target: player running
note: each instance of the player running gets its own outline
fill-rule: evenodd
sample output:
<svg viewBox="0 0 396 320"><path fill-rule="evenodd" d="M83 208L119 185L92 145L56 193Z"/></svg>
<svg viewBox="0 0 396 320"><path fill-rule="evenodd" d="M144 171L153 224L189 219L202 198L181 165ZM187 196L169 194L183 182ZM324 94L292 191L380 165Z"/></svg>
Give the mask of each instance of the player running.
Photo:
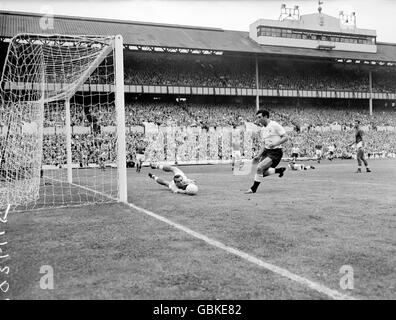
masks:
<svg viewBox="0 0 396 320"><path fill-rule="evenodd" d="M358 168L356 172L357 173L361 173L362 162L363 162L366 168L366 172L371 172L367 160L365 159L363 137L364 133L360 126L360 121L357 120L355 123L355 141L346 146L350 146L355 145L357 152L357 156Z"/></svg>
<svg viewBox="0 0 396 320"><path fill-rule="evenodd" d="M263 180L264 177L274 174L279 174L279 177L282 177L286 168L284 167L276 168L281 161L283 153L281 145L289 140L285 130L281 125L274 121L269 119L269 112L266 110L258 110L256 114L256 124L262 126L261 133L264 142L263 146L256 157L253 159L253 163L258 163L257 170L254 178L254 182L251 188L245 192L247 194L256 193L258 187Z"/></svg>
<svg viewBox="0 0 396 320"><path fill-rule="evenodd" d="M170 182L156 176L151 173L148 174L150 178L154 180L159 184L167 187L174 193L178 193L192 195L196 195L198 191L198 188L194 180L189 180L183 172L183 171L178 168L174 166L163 165L159 164L150 164L152 169L158 169L162 170L166 172L173 172L173 180Z"/></svg>

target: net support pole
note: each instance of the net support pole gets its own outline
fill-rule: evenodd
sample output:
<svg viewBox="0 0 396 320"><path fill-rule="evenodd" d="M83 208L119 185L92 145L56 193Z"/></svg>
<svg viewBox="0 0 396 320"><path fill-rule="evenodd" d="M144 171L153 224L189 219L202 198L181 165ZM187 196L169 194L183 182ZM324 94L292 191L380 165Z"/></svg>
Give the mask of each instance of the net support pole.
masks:
<svg viewBox="0 0 396 320"><path fill-rule="evenodd" d="M371 117L373 113L372 107L373 109L373 98L372 81L372 72L373 71L369 70L369 113Z"/></svg>
<svg viewBox="0 0 396 320"><path fill-rule="evenodd" d="M115 102L117 125L117 163L118 179L119 201L122 202L127 203L127 184L126 161L125 117L124 92L124 76L123 53L123 39L121 35L117 35L115 38L114 48L115 54L114 58L115 68Z"/></svg>
<svg viewBox="0 0 396 320"><path fill-rule="evenodd" d="M255 61L255 65L256 81L256 110L257 112L260 108L259 103L259 75L258 64L258 60L256 56Z"/></svg>
<svg viewBox="0 0 396 320"><path fill-rule="evenodd" d="M65 102L65 123L66 129L65 127L66 140L66 144L67 164L67 179L68 183L72 183L73 182L72 171L72 160L71 139L71 120L70 103L70 99L66 99Z"/></svg>
<svg viewBox="0 0 396 320"><path fill-rule="evenodd" d="M40 150L39 156L38 159L38 163L39 163L37 172L40 179L38 179L38 183L40 183L42 166L44 156L42 151L43 151L44 128L44 115L45 103L44 105L46 87L45 74L44 70L41 70L42 74L41 85L41 94L39 102L39 107L40 109L39 114L40 114L39 118L43 120L39 123L38 129L39 128L38 134L39 138L38 150ZM41 56L41 60L42 58L42 51L40 52ZM36 194L37 198L39 193ZM10 132L7 132L7 136L8 134Z"/></svg>

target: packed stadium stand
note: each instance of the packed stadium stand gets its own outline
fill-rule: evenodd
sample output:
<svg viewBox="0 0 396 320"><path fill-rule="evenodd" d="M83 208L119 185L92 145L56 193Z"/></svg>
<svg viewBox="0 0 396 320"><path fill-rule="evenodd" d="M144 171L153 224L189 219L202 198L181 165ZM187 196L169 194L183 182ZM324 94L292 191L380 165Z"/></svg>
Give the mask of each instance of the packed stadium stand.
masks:
<svg viewBox="0 0 396 320"><path fill-rule="evenodd" d="M148 156L164 161L187 160L198 160L199 147L221 138L220 128L246 128L246 123L253 123L256 107L269 109L274 119L289 128L291 139L287 145L285 154L290 154L291 146L297 144L300 148L302 156L313 157L316 143L325 146L336 145L336 157L350 157L354 149L345 147L352 139L352 128L355 120L360 120L367 133L367 151L370 156L396 156L396 44L377 44L377 53L371 53L277 47L260 45L251 40L247 32L229 31L218 29L130 22L99 19L56 16L53 33L66 33L83 34L88 27L92 34L123 34L124 42L125 121L127 128L127 161L135 161L136 146L140 140L148 144ZM113 159L114 139L111 128L116 125L114 106L97 104L88 108L82 103L71 104L72 146L72 161L82 166L98 163L99 156L108 155L108 159ZM52 165L65 162L65 137L56 130L64 123L64 111L48 103L46 107L43 164ZM39 15L0 11L0 57L3 64L9 39L19 32L42 32L37 27ZM224 141L207 148L205 159L230 159L231 149ZM242 154L249 158L259 147L259 137L254 133L249 137L243 136ZM160 131L153 135L147 131L147 124L153 124L157 129L167 127L178 127L182 133L179 140L172 140ZM112 76L99 73L87 80L88 90L94 92ZM198 143L199 138L189 138L186 128L199 128L204 140ZM7 124L0 111L0 129ZM196 152L188 153L189 148L195 148ZM373 106L370 114L369 101Z"/></svg>
<svg viewBox="0 0 396 320"><path fill-rule="evenodd" d="M253 57L217 57L171 56L163 54L138 53L130 56L125 74L125 83L132 85L161 85L211 87L255 88L255 62ZM330 90L367 92L369 88L368 72L360 67L345 65L336 65L332 63L305 62L286 60L261 60L259 64L259 88L266 89ZM373 92L394 93L396 90L396 80L394 72L379 70L373 70Z"/></svg>

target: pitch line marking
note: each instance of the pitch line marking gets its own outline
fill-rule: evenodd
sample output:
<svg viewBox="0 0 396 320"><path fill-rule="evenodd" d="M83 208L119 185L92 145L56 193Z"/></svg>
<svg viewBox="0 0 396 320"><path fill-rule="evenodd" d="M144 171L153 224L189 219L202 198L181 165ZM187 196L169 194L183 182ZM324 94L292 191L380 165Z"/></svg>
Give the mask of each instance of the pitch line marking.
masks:
<svg viewBox="0 0 396 320"><path fill-rule="evenodd" d="M72 183L70 184L101 195L122 204L124 204L138 211L146 214L152 217L176 228L196 238L205 242L210 245L237 256L281 276L291 280L336 300L357 300L353 297L342 293L336 290L326 287L326 286L295 274L285 269L264 261L240 250L226 245L216 240L212 239L189 228L174 222L160 215L130 203L122 203L113 197L92 189ZM51 178L50 179L58 182L63 182L59 180Z"/></svg>
<svg viewBox="0 0 396 320"><path fill-rule="evenodd" d="M356 300L352 297L305 278L297 275L285 269L264 261L242 251L226 245L216 240L210 238L206 236L181 225L150 211L139 207L131 203L127 203L128 206L136 210L144 213L170 225L186 233L205 242L210 245L216 247L246 260L250 262L289 279L325 295L333 299L340 300Z"/></svg>
<svg viewBox="0 0 396 320"><path fill-rule="evenodd" d="M375 186L386 187L390 187L395 188L396 186L394 185L384 184L367 182L355 181L344 181L346 182L342 182L340 185L344 184L361 185ZM309 179L305 180L301 179L293 179L296 180L298 182L304 181L309 182L313 181L314 182L325 182L340 183L340 181L328 179Z"/></svg>

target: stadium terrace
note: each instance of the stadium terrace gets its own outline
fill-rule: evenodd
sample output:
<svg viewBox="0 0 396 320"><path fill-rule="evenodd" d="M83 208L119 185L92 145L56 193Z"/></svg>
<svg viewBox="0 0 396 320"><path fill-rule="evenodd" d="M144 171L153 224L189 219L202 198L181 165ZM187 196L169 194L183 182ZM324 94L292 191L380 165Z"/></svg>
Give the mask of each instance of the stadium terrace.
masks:
<svg viewBox="0 0 396 320"><path fill-rule="evenodd" d="M356 28L356 14L341 12L338 18L326 15L319 6L317 13L300 16L299 8L282 5L279 20L258 19L245 32L211 28L65 16L44 16L29 13L0 11L0 57L2 73L0 89L0 215L2 224L10 212L12 219L6 240L1 240L1 281L11 299L228 299L317 299L394 298L394 225L395 191L396 130L396 44L377 43L375 30ZM183 307L168 307L159 303L153 314L185 314ZM208 313L217 312L217 306L206 304L196 310ZM223 312L239 312L240 306L221 304ZM39 289L37 280L43 266L51 272L42 276ZM56 290L43 290L42 282L53 287L54 280Z"/></svg>

